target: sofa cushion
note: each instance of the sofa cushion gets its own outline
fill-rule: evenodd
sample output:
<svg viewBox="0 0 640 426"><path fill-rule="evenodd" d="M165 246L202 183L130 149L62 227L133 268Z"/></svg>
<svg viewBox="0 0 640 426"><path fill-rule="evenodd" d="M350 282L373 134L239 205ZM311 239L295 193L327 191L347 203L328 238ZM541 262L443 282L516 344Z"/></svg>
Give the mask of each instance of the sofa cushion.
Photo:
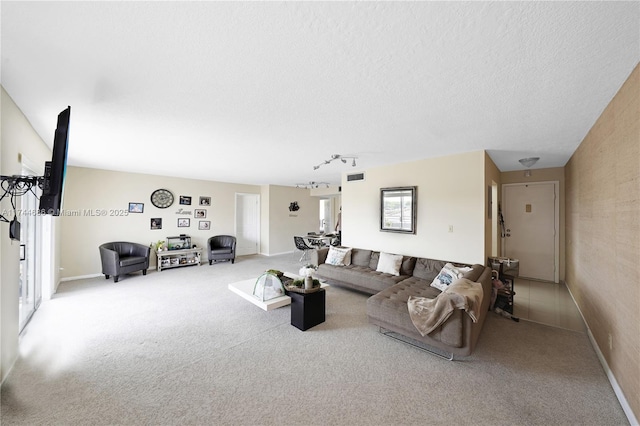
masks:
<svg viewBox="0 0 640 426"><path fill-rule="evenodd" d="M376 271L386 273L393 275L398 276L401 268L403 256L394 254L386 253L382 252L379 256L379 259Z"/></svg>
<svg viewBox="0 0 640 426"><path fill-rule="evenodd" d="M407 275L411 276L415 267L416 262L417 258L410 256L404 256L400 270L400 275Z"/></svg>
<svg viewBox="0 0 640 426"><path fill-rule="evenodd" d="M351 264L357 266L368 267L370 262L371 256L371 250L357 249L353 247L351 257Z"/></svg>
<svg viewBox="0 0 640 426"><path fill-rule="evenodd" d="M475 282L479 281L479 279L482 274L485 270L486 266L479 264L475 264L471 266L471 270L463 274L463 278L465 278Z"/></svg>
<svg viewBox="0 0 640 426"><path fill-rule="evenodd" d="M381 252L372 252L368 267L372 270L374 271L377 270L377 266L379 261L380 253Z"/></svg>
<svg viewBox="0 0 640 426"><path fill-rule="evenodd" d="M415 266L413 272L414 277L426 280L430 282L435 278L444 266L446 262L442 261L424 258L417 258Z"/></svg>
<svg viewBox="0 0 640 426"><path fill-rule="evenodd" d="M409 277L405 275L394 276L389 274L373 271L367 267L358 266L353 264L348 266L335 266L324 263L318 266L316 273L318 277L324 278L337 284L344 283L361 291L365 291L370 294L374 294L382 290L392 286Z"/></svg>
<svg viewBox="0 0 640 426"><path fill-rule="evenodd" d="M452 282L459 278L463 277L464 273L469 272L473 269L470 267L457 267L450 263L446 263L445 265L431 283L430 286L438 289L443 292Z"/></svg>
<svg viewBox="0 0 640 426"><path fill-rule="evenodd" d="M326 263L331 265L342 266L349 265L351 262L351 249L347 248L341 248L330 246L325 262Z"/></svg>

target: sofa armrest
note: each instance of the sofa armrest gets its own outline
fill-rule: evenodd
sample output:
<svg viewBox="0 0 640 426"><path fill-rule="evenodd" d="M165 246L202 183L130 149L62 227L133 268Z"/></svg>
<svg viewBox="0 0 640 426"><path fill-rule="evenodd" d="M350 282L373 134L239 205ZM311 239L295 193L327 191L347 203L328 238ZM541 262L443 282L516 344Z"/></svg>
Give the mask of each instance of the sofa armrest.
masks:
<svg viewBox="0 0 640 426"><path fill-rule="evenodd" d="M316 249L311 251L311 263L314 265L318 266L321 264L325 263L329 248L325 247L323 248Z"/></svg>
<svg viewBox="0 0 640 426"><path fill-rule="evenodd" d="M118 253L114 250L109 249L101 246L99 248L101 259L102 269L102 273L108 275L117 275L118 273L120 257Z"/></svg>

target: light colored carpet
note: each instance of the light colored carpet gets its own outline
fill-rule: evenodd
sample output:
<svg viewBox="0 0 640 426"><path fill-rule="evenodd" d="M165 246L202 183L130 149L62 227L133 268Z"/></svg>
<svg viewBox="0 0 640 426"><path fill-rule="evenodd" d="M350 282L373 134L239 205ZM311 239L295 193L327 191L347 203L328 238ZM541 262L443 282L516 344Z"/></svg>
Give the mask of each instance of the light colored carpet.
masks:
<svg viewBox="0 0 640 426"><path fill-rule="evenodd" d="M54 299L42 304L21 340L21 355L1 390L1 425L27 424L84 425L195 425L422 424L525 425L534 424L627 425L627 421L585 334L524 322L516 323L489 313L475 354L456 362L447 361L381 335L366 319L366 295L333 286L327 292L326 322L304 332L290 325L290 307L265 312L226 289L228 283L255 277L270 267L296 272L300 265L294 254L270 257L254 256L239 258L235 264L223 263L126 276L117 283L99 278L62 283Z"/></svg>

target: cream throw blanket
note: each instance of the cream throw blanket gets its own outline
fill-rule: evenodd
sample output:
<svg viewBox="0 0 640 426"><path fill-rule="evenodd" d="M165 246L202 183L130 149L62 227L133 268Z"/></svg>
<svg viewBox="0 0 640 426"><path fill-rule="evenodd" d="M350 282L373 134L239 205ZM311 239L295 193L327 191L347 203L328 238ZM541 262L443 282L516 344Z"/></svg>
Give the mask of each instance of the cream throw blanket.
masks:
<svg viewBox="0 0 640 426"><path fill-rule="evenodd" d="M447 320L455 309L464 309L469 315L474 322L477 322L478 314L483 298L482 284L463 278L456 280L434 299L410 296L407 302L410 316L413 323L422 336L427 335Z"/></svg>

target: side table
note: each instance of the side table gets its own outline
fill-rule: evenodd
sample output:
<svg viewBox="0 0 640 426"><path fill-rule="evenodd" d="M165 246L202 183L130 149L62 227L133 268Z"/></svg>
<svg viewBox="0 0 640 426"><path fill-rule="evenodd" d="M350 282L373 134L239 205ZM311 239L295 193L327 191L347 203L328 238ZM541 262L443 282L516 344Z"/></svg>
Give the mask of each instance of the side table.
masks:
<svg viewBox="0 0 640 426"><path fill-rule="evenodd" d="M325 321L325 306L326 292L323 288L318 291L311 293L305 293L287 292L291 299L291 324L297 328L304 331Z"/></svg>

